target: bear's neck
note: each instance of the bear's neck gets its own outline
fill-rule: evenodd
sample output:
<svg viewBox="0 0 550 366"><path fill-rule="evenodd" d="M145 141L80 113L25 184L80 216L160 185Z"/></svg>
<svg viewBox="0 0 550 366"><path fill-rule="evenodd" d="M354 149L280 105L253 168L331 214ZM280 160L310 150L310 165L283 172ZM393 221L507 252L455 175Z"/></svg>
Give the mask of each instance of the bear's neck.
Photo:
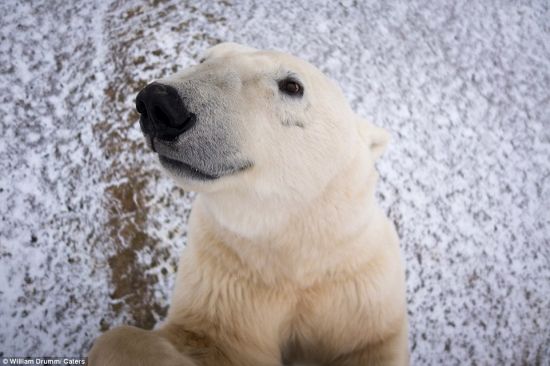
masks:
<svg viewBox="0 0 550 366"><path fill-rule="evenodd" d="M287 210L281 208L281 203L259 202L252 202L246 197L230 197L220 200L220 196L213 200L207 195L199 195L194 205L190 225L189 245L201 251L201 245L220 246L219 250L227 255L228 250L250 269L269 283L290 277L294 283L298 281L307 286L319 276L320 272L333 275L338 270L340 263L346 263L346 270L352 270L350 263L364 264L373 253L372 235L376 236L374 221L387 220L374 201L374 190L378 175L374 169L365 169L364 160L357 158L328 185L321 195L304 205L295 205ZM217 239L204 243L202 239L193 240L196 236L193 230L210 232L208 237ZM210 253L215 248L209 247Z"/></svg>

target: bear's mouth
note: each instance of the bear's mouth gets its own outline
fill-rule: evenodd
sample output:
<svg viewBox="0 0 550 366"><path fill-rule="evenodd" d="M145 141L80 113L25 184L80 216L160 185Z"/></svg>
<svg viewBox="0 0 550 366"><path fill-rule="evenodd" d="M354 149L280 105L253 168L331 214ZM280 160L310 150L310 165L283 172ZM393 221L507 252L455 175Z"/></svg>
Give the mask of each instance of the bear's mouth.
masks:
<svg viewBox="0 0 550 366"><path fill-rule="evenodd" d="M207 173L197 168L182 162L178 160L172 159L165 156L159 154L159 160L162 166L167 169L180 175L187 176L195 179L202 180L213 180L219 178L219 176Z"/></svg>

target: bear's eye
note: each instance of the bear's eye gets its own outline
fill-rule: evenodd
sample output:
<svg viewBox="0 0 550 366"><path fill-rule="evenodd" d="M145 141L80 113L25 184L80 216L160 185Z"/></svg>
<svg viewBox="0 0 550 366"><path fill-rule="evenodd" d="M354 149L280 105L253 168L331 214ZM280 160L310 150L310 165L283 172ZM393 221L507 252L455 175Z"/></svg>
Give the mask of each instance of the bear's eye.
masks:
<svg viewBox="0 0 550 366"><path fill-rule="evenodd" d="M279 90L284 93L291 96L295 96L299 97L303 96L304 90L303 86L297 81L294 79L290 78L286 78L278 82Z"/></svg>

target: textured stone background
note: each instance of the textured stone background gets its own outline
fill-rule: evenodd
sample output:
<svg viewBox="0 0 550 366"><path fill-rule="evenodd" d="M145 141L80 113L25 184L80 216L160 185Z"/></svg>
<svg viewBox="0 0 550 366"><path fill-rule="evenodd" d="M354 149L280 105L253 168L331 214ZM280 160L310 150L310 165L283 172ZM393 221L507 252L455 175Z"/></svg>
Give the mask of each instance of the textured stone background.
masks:
<svg viewBox="0 0 550 366"><path fill-rule="evenodd" d="M550 12L548 2L382 1L299 2L271 1L78 1L0 2L0 356L83 355L100 332L124 322L151 328L165 317L179 252L186 242L186 221L193 196L174 187L160 172L152 154L145 149L132 107L136 92L149 81L193 64L202 50L223 40L288 51L309 60L339 82L357 112L392 132L393 142L378 166L382 177L378 190L379 201L397 225L406 259L412 359L416 365L550 365Z"/></svg>

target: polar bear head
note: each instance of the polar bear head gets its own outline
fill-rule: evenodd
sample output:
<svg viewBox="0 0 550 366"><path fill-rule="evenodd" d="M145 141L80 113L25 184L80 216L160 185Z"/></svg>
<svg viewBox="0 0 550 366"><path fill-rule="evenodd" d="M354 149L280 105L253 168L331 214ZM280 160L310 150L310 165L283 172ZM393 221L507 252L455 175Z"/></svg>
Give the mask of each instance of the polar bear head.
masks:
<svg viewBox="0 0 550 366"><path fill-rule="evenodd" d="M285 53L259 50L231 43L222 43L206 51L199 64L150 84L139 93L136 99L137 110L141 115L140 124L149 146L156 152L164 169L185 189L208 193L237 192L257 197L261 200L276 200L283 202L307 200L317 195L360 153L365 169L371 168L375 158L383 151L388 137L385 131L361 119L352 111L337 84L309 63Z"/></svg>

